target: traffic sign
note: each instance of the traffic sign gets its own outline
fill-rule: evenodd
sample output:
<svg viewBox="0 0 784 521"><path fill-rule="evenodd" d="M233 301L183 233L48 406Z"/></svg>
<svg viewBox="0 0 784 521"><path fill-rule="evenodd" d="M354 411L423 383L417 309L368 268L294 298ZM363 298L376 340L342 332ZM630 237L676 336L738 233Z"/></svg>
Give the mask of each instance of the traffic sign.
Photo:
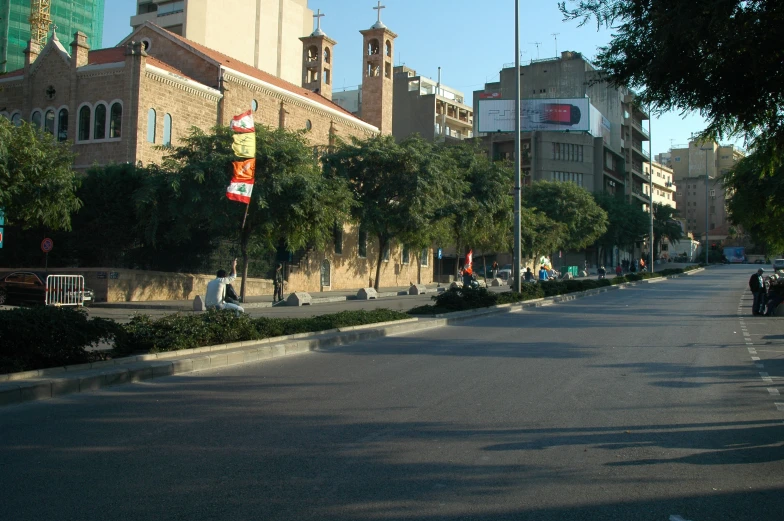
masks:
<svg viewBox="0 0 784 521"><path fill-rule="evenodd" d="M0 250L3 246L3 229L4 228L0 227Z"/></svg>
<svg viewBox="0 0 784 521"><path fill-rule="evenodd" d="M438 259L442 259L442 248L438 248L437 251L437 257Z"/></svg>
<svg viewBox="0 0 784 521"><path fill-rule="evenodd" d="M44 253L47 253L51 251L53 247L53 243L52 239L48 238L44 238L41 244L41 248Z"/></svg>

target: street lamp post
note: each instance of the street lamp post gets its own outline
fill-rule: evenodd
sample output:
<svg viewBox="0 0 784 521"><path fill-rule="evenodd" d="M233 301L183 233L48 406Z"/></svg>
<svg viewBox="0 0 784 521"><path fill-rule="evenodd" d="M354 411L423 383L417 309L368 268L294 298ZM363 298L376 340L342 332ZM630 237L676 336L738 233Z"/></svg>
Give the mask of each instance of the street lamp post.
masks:
<svg viewBox="0 0 784 521"><path fill-rule="evenodd" d="M521 224L520 220L521 204L521 153L520 149L521 141L521 129L520 112L521 96L520 73L519 30L519 0L515 0L515 59L516 79L515 83L516 87L515 104L515 136L514 147L515 169L514 210L514 250L513 261L514 291L520 293L522 288L521 281Z"/></svg>
<svg viewBox="0 0 784 521"><path fill-rule="evenodd" d="M708 179L709 181L708 172L708 151L713 149L713 147L700 147L705 153L705 160L706 164L705 173L705 240L705 264L708 265L709 261L709 240L708 236L709 228L709 200Z"/></svg>

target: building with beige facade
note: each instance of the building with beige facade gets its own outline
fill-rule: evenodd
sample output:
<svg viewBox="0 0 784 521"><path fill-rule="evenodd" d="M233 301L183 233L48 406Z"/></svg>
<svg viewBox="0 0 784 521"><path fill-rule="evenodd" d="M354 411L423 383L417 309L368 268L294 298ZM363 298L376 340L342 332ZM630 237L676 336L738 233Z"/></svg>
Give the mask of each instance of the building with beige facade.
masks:
<svg viewBox="0 0 784 521"><path fill-rule="evenodd" d="M137 0L137 14L131 18L130 25L135 30L146 22L151 22L176 34L292 83L299 84L301 75L300 58L302 47L297 39L310 33L313 25L313 12L308 8L307 0Z"/></svg>
<svg viewBox="0 0 784 521"><path fill-rule="evenodd" d="M69 141L77 156L75 167L82 170L92 166L112 163L159 164L169 147L177 146L194 126L205 130L228 123L232 117L251 108L256 125L306 131L306 137L313 146L329 146L339 138L368 138L392 127L391 70L393 32L374 26L363 32L363 71L369 84L365 105L373 116L373 122L363 121L330 100L325 70L330 68L335 43L319 30L299 40L297 85L147 21L140 25L115 48L91 50L84 34L76 33L69 45L62 44L55 33L42 50L33 41L27 46L25 68L0 76L0 114L15 122L28 121L50 132L60 141ZM334 245L326 251L295 252L287 272L290 290L316 291L366 287L374 282L377 248L373 238L362 235L355 226L347 226L335 235ZM413 252L398 243L385 252L379 284L385 287L432 281L431 251ZM366 64L390 65L388 77ZM423 261L420 274L417 260Z"/></svg>

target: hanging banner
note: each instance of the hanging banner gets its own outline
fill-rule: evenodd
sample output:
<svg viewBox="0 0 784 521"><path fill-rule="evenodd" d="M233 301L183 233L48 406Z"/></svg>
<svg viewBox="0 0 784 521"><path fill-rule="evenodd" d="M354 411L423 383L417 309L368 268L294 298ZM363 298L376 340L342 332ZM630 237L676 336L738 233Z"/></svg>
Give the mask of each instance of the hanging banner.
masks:
<svg viewBox="0 0 784 521"><path fill-rule="evenodd" d="M255 123L254 123L251 110L249 110L242 114L233 117L230 123L230 129L237 133L251 133L255 132Z"/></svg>
<svg viewBox="0 0 784 521"><path fill-rule="evenodd" d="M256 149L255 144L255 132L250 133L235 133L233 136L233 143L232 148L236 156L240 158L254 158Z"/></svg>

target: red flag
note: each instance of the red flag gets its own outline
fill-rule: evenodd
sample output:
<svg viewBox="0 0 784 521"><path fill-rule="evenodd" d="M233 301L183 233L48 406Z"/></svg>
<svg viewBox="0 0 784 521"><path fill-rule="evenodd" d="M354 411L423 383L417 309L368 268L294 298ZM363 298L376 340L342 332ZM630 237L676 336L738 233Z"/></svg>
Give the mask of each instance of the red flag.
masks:
<svg viewBox="0 0 784 521"><path fill-rule="evenodd" d="M472 250L469 250L468 254L466 255L466 259L464 267L464 271L469 274L472 274Z"/></svg>

